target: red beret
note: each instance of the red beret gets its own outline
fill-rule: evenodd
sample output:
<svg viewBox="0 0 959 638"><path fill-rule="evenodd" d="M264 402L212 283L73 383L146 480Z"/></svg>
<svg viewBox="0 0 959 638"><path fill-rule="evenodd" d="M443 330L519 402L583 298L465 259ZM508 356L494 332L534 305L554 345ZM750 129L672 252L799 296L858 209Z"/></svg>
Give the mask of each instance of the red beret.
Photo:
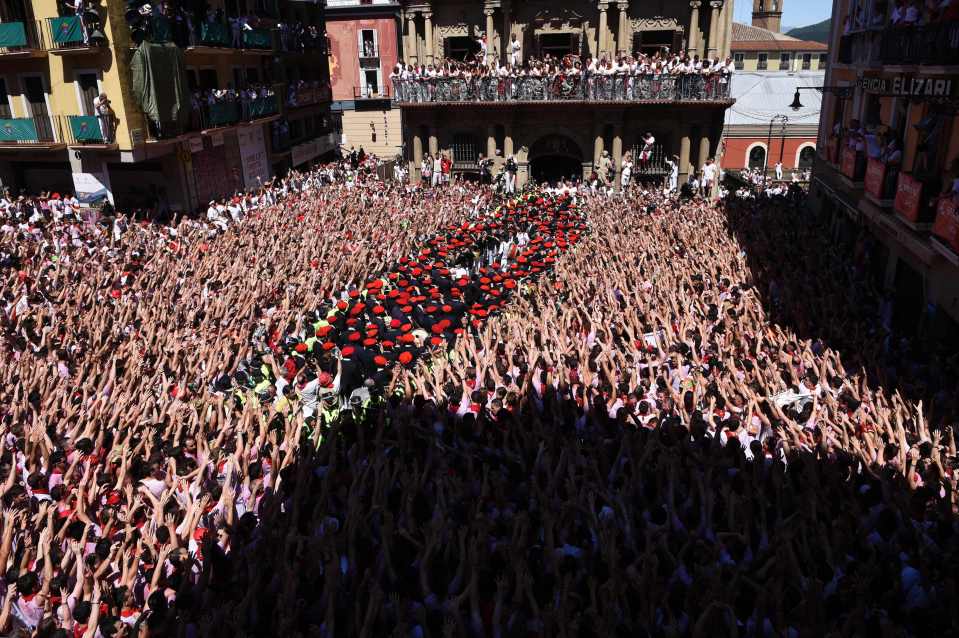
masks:
<svg viewBox="0 0 959 638"><path fill-rule="evenodd" d="M387 365L387 360L384 356L380 355L376 355L374 358L374 362L377 366L384 367Z"/></svg>
<svg viewBox="0 0 959 638"><path fill-rule="evenodd" d="M351 356L355 351L354 347L350 346L346 346L341 350L341 354L345 357L347 356Z"/></svg>
<svg viewBox="0 0 959 638"><path fill-rule="evenodd" d="M413 360L413 356L409 351L405 351L399 354L398 360L404 365L408 364Z"/></svg>

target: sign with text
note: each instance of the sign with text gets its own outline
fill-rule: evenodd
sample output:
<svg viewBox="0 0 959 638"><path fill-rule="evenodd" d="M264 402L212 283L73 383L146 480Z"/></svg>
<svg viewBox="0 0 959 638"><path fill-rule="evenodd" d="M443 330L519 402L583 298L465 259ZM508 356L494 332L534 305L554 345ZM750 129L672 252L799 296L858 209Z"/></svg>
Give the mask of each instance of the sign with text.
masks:
<svg viewBox="0 0 959 638"><path fill-rule="evenodd" d="M856 163L856 150L848 146L843 146L841 154L841 164L840 169L842 174L851 179L855 179Z"/></svg>
<svg viewBox="0 0 959 638"><path fill-rule="evenodd" d="M875 76L876 77L863 76L857 79L857 86L866 92L876 94L894 96L917 97L934 97L939 98L952 97L955 87L953 79L941 78L920 77L905 75L889 77Z"/></svg>
<svg viewBox="0 0 959 638"><path fill-rule="evenodd" d="M263 129L262 125L240 128L237 135L243 172L243 182L246 189L255 189L271 178L271 169L267 154Z"/></svg>
<svg viewBox="0 0 959 638"><path fill-rule="evenodd" d="M959 205L955 196L941 198L938 203L936 219L932 229L933 234L949 246L954 252L959 253Z"/></svg>
<svg viewBox="0 0 959 638"><path fill-rule="evenodd" d="M894 209L901 216L907 220L914 223L918 221L922 195L923 184L912 176L904 172L899 174L897 185L897 191L894 202Z"/></svg>
<svg viewBox="0 0 959 638"><path fill-rule="evenodd" d="M878 159L870 158L867 165L864 183L865 191L877 199L883 199L883 188L886 172L886 167L884 163Z"/></svg>

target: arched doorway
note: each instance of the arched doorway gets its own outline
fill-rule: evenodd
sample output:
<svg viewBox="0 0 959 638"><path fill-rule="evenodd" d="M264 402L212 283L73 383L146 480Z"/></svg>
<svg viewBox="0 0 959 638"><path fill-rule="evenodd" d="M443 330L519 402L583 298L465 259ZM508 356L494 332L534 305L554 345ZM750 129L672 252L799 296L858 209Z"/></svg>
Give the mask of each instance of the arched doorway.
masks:
<svg viewBox="0 0 959 638"><path fill-rule="evenodd" d="M582 153L577 143L565 135L552 134L542 137L531 146L528 154L530 166L530 176L537 183L545 182L554 184L560 180L573 179L578 179L582 177Z"/></svg>
<svg viewBox="0 0 959 638"><path fill-rule="evenodd" d="M764 146L758 145L751 148L748 155L748 168L753 169L765 169L766 154L766 150Z"/></svg>

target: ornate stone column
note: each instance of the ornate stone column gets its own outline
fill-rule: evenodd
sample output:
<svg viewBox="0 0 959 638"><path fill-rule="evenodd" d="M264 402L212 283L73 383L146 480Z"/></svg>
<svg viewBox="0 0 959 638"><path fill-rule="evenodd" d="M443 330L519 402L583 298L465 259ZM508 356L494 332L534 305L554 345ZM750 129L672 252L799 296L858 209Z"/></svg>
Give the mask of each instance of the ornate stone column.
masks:
<svg viewBox="0 0 959 638"><path fill-rule="evenodd" d="M495 157L496 146L495 129L494 125L491 124L487 126L487 149L486 154L489 159Z"/></svg>
<svg viewBox="0 0 959 638"><path fill-rule="evenodd" d="M501 8L502 20L502 32L500 35L500 58L503 64L509 61L509 49L511 38L512 28L510 10L511 8L508 0L503 0Z"/></svg>
<svg viewBox="0 0 959 638"><path fill-rule="evenodd" d="M413 149L413 165L411 174L418 182L421 178L421 168L423 157L423 141L421 135L417 132L413 137L412 143ZM411 181L415 181L412 178Z"/></svg>
<svg viewBox="0 0 959 638"><path fill-rule="evenodd" d="M514 154L513 125L511 121L507 121L504 126L503 155L504 159Z"/></svg>
<svg viewBox="0 0 959 638"><path fill-rule="evenodd" d="M406 16L407 22L407 51L405 52L406 62L418 62L417 53L417 41L415 15L413 12L407 12Z"/></svg>
<svg viewBox="0 0 959 638"><path fill-rule="evenodd" d="M710 156L710 140L707 135L703 135L699 141L699 153L697 169L703 166Z"/></svg>
<svg viewBox="0 0 959 638"><path fill-rule="evenodd" d="M692 0L689 4L691 10L690 21L690 25L688 33L687 51L690 56L694 55L698 53L699 34L699 10L702 3L700 0Z"/></svg>
<svg viewBox="0 0 959 638"><path fill-rule="evenodd" d="M431 11L423 11L424 20L425 52L426 62L429 64L434 63L435 56L434 51L435 44Z"/></svg>
<svg viewBox="0 0 959 638"><path fill-rule="evenodd" d="M623 123L617 123L614 128L612 143L612 157L616 172L616 177L613 185L616 190L619 190L621 182L621 176L623 152Z"/></svg>
<svg viewBox="0 0 959 638"><path fill-rule="evenodd" d="M709 36L707 55L711 58L715 57L719 49L718 45L718 41L720 30L720 10L723 5L723 0L711 0L710 3L711 10L709 30Z"/></svg>
<svg viewBox="0 0 959 638"><path fill-rule="evenodd" d="M617 6L619 13L619 23L617 39L617 53L623 55L629 54L631 50L630 35L630 28L628 18L629 1L618 1Z"/></svg>
<svg viewBox="0 0 959 638"><path fill-rule="evenodd" d="M487 63L491 62L494 58L494 49L497 47L494 39L494 22L493 17L494 9L488 7L483 10L486 20L486 34L487 48L486 59Z"/></svg>
<svg viewBox="0 0 959 638"><path fill-rule="evenodd" d="M603 56L608 50L607 42L608 18L607 14L608 6L604 0L600 0L599 7L600 14L599 17L599 24L597 34L597 58L601 60Z"/></svg>
<svg viewBox="0 0 959 638"><path fill-rule="evenodd" d="M690 155L691 141L688 129L685 129L680 141L679 164L679 187L688 180L690 161Z"/></svg>

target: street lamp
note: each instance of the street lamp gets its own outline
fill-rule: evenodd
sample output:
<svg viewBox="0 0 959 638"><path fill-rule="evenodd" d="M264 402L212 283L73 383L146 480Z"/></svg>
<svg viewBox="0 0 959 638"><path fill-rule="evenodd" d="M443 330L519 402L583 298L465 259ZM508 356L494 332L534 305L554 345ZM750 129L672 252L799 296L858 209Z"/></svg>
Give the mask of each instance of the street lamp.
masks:
<svg viewBox="0 0 959 638"><path fill-rule="evenodd" d="M804 107L800 101L800 90L815 90L821 93L828 92L834 93L841 99L845 99L852 96L852 87L846 86L817 86L813 87L797 87L795 92L793 101L789 106L792 110L797 111Z"/></svg>
<svg viewBox="0 0 959 638"><path fill-rule="evenodd" d="M781 135L780 156L779 161L781 164L783 157L786 130L788 123L788 117L783 114L777 114L772 117L770 121L767 139L767 144L764 164L763 187L765 191L768 175L768 163L773 127L776 122L781 123Z"/></svg>

